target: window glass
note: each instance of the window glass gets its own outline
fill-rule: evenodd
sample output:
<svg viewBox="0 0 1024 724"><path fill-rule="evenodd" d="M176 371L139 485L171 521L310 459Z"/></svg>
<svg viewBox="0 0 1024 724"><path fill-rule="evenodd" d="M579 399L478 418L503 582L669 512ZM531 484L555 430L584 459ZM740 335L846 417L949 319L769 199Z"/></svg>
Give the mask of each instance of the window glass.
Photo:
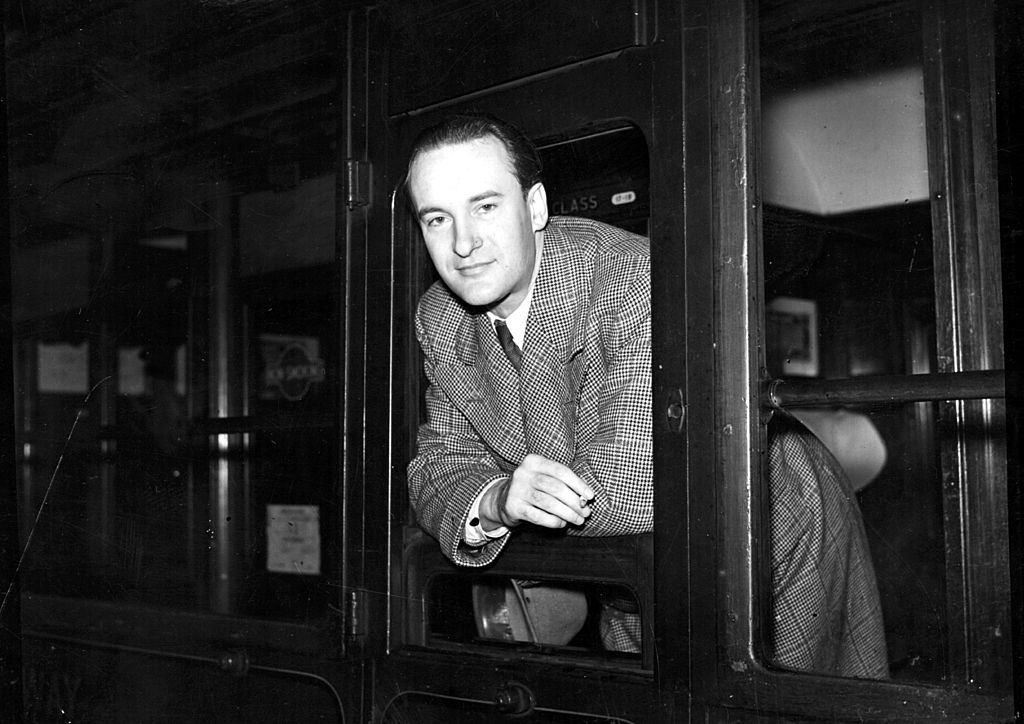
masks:
<svg viewBox="0 0 1024 724"><path fill-rule="evenodd" d="M227 257L207 254L211 242L204 234L170 233L112 239L86 237L48 251L26 250L25 263L42 256L55 265L75 265L83 279L71 279L68 273L41 280L53 293L57 311L47 309L37 288L25 295L18 336L19 405L26 589L38 593L146 603L293 620L324 619L330 597L327 582L335 563L329 550L336 504L335 380L337 327L333 312L333 276L330 266L282 268L281 254L261 272L241 279L217 270L232 265ZM282 247L295 237L280 224L275 243ZM219 396L230 401L225 414L210 414ZM310 256L297 241L292 259ZM218 335L228 343L210 343ZM323 232L313 236L321 247Z"/></svg>
<svg viewBox="0 0 1024 724"><path fill-rule="evenodd" d="M820 380L937 372L931 214L928 191L921 20L918 8L898 3L846 7L842 15L818 3L762 2L760 43L762 127L763 245L767 372L772 378ZM771 567L766 639L768 657L781 667L860 677L882 677L937 682L948 678L945 511L939 454L942 437L935 403L825 406L790 410L795 421L785 432L769 425L767 469L767 554ZM864 665L816 657L790 640L820 607L826 616L860 616L845 635L811 633L854 658L868 650L873 663ZM796 561L794 551L811 552L810 542L831 535L851 546L848 552L829 551L826 543L807 561ZM820 591L801 578L818 569L849 576L840 588L827 582ZM811 430L813 449L795 451L796 430ZM838 468L847 482L832 491L826 481ZM806 470L792 467L805 455L813 461Z"/></svg>
<svg viewBox="0 0 1024 724"><path fill-rule="evenodd" d="M22 440L26 588L41 593L197 605L204 589L205 565L198 551L194 472L195 452L190 442L187 359L188 302L193 291L186 236L182 234L142 239L126 238L107 244L96 238L80 240L88 252L51 260L55 265L76 265L91 290L83 306L54 315L24 319L19 330L21 405L19 432ZM64 274L44 282L60 299Z"/></svg>
<svg viewBox="0 0 1024 724"><path fill-rule="evenodd" d="M516 646L534 650L558 647L564 651L602 651L601 613L606 602L613 601L620 610L639 611L637 597L625 586L574 581L521 580L495 576L470 576L438 575L430 581L427 592L429 637L436 646L451 643L485 643ZM610 656L626 659L636 655L626 652L604 652Z"/></svg>
<svg viewBox="0 0 1024 724"><path fill-rule="evenodd" d="M331 269L318 267L284 271L245 279L242 293L247 339L247 411L256 429L244 436L243 490L241 540L237 541L241 558L237 596L239 613L302 620L325 617L332 590L328 583L333 569L330 545L337 499L333 385L336 368L336 323L331 312Z"/></svg>

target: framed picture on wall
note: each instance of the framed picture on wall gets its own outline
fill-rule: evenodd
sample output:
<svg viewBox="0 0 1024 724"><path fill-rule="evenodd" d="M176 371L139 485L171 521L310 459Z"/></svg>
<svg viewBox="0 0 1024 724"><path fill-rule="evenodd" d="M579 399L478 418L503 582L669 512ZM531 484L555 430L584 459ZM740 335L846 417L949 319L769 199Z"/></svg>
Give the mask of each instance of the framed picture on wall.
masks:
<svg viewBox="0 0 1024 724"><path fill-rule="evenodd" d="M819 375L819 361L817 315L817 305L813 300L790 297L777 297L766 305L767 349L767 362L771 376L795 376L812 377Z"/></svg>

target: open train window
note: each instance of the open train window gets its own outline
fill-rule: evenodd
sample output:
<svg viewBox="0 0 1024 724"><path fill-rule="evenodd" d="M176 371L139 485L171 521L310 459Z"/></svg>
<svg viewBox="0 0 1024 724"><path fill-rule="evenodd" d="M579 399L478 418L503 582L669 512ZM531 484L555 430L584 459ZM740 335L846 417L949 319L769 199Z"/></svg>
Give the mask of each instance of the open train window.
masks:
<svg viewBox="0 0 1024 724"><path fill-rule="evenodd" d="M469 645L560 655L594 655L634 668L651 642L633 639L621 649L611 651L602 640L600 617L608 613L637 617L643 630L650 630L650 544L641 535L606 538L554 535L542 530L519 530L491 568L459 570L442 557L437 541L419 531L410 512L405 564L408 588L422 605L410 608L406 623L411 643L444 648ZM550 214L592 218L644 235L648 233L649 201L649 164L646 138L638 128L619 124L538 140ZM422 292L437 278L417 230L411 222L407 222L413 278L421 280L408 301L413 310ZM407 400L416 401L409 411L409 456L415 455L415 427L424 420L423 395L427 383L422 371L407 380ZM409 339L417 371L423 368L414 339ZM651 650L642 656L649 668Z"/></svg>

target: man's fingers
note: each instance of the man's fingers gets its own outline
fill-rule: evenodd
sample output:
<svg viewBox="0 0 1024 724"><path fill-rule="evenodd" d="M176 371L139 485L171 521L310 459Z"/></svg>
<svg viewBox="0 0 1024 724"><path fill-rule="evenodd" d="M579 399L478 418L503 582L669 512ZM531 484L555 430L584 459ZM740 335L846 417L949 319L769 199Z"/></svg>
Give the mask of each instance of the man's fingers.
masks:
<svg viewBox="0 0 1024 724"><path fill-rule="evenodd" d="M581 507L593 500L595 494L589 485L568 467L561 463L535 454L526 455L520 468L542 474L559 481L570 488L580 500L578 502Z"/></svg>
<svg viewBox="0 0 1024 724"><path fill-rule="evenodd" d="M594 497L594 490L568 467L556 461L534 454L526 456L511 478L503 487L498 504L502 524L509 526L525 521L548 528L561 528L568 524L582 525L591 513L590 503Z"/></svg>
<svg viewBox="0 0 1024 724"><path fill-rule="evenodd" d="M520 520L539 526L554 529L563 528L568 524L565 520L549 513L547 513L540 509L539 508L525 508Z"/></svg>
<svg viewBox="0 0 1024 724"><path fill-rule="evenodd" d="M590 509L580 505L580 497L559 479L535 472L528 474L517 471L510 483L504 499L504 510L510 519L527 521L547 527L561 527L567 524L581 525L590 514ZM558 524L551 518L557 518Z"/></svg>
<svg viewBox="0 0 1024 724"><path fill-rule="evenodd" d="M536 508L560 518L566 522L580 526L590 514L590 510L579 507L579 499L573 491L557 480L549 478L544 489L533 489L528 495L528 501Z"/></svg>
<svg viewBox="0 0 1024 724"><path fill-rule="evenodd" d="M568 524L581 525L586 519L570 507L554 497L546 494L541 491L534 490L521 497L509 497L506 502L507 509L515 518L548 528L562 528Z"/></svg>

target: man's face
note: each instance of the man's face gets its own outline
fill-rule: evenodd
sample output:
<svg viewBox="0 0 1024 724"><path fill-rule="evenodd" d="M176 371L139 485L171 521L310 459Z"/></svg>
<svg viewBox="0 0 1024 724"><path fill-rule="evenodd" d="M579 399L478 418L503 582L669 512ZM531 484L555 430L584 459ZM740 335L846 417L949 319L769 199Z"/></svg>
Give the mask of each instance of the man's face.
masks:
<svg viewBox="0 0 1024 724"><path fill-rule="evenodd" d="M409 177L409 188L415 211L429 254L440 276L452 291L469 305L491 309L497 316L506 317L518 307L527 294L537 254L537 234L548 223L546 193L542 184L536 184L524 195L503 144L493 136L468 142L444 146L421 153L413 162Z"/></svg>

